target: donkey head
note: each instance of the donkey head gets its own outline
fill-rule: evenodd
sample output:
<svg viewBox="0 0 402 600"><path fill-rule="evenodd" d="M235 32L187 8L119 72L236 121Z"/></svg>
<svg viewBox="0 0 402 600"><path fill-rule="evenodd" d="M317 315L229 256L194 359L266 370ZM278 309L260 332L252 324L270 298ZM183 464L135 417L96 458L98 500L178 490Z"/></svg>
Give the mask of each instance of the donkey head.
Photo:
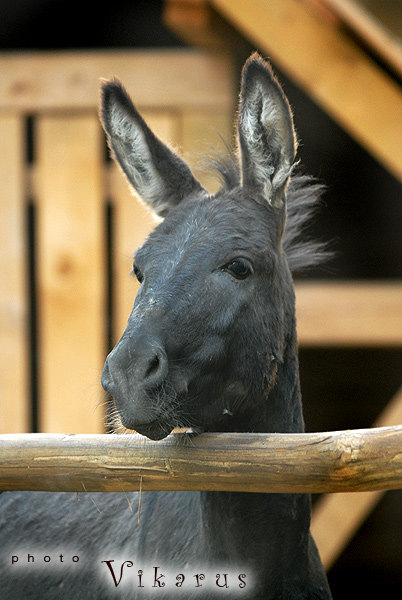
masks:
<svg viewBox="0 0 402 600"><path fill-rule="evenodd" d="M268 64L254 54L243 68L238 125L239 165L237 181L211 196L193 176L188 166L151 132L119 82L111 81L103 85L101 116L113 155L133 187L153 211L164 218L136 254L133 270L141 284L124 334L106 360L102 378L103 387L113 395L123 425L153 439L163 439L176 426L188 426L201 430L258 430L258 413L255 423L245 418L272 385L276 363L281 362L293 321L293 286L281 242L286 216L286 189L294 161L296 145L292 119L288 103Z"/></svg>

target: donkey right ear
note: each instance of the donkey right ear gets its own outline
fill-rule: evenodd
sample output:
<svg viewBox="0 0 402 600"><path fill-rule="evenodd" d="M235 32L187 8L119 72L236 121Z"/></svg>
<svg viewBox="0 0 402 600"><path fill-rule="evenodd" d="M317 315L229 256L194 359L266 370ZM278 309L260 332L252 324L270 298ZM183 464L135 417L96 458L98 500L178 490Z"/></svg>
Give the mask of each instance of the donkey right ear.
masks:
<svg viewBox="0 0 402 600"><path fill-rule="evenodd" d="M291 111L287 100L269 64L255 52L248 60L243 68L238 127L242 174L242 186L253 193L257 193L273 207L284 210L285 201L285 190L294 164L296 149L296 139Z"/></svg>
<svg viewBox="0 0 402 600"><path fill-rule="evenodd" d="M109 144L115 159L127 177L129 182L154 212L163 217L168 213L171 208L180 203L184 197L203 190L202 186L194 177L186 163L155 136L137 111L127 93L119 81L113 80L103 84L101 91L101 120L107 136Z"/></svg>

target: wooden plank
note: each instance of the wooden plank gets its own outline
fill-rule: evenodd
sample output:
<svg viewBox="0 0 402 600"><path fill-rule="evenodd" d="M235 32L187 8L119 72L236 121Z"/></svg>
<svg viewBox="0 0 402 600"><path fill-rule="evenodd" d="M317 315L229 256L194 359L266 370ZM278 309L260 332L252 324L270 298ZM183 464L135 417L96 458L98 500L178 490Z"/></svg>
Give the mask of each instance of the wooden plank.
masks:
<svg viewBox="0 0 402 600"><path fill-rule="evenodd" d="M322 281L318 283L300 283L296 285L296 310L298 326L298 335L300 344L306 346L388 346L398 347L402 346L402 283L397 281L383 282L338 282L334 283Z"/></svg>
<svg viewBox="0 0 402 600"><path fill-rule="evenodd" d="M158 222L152 214L143 203L133 196L125 176L114 164L110 174L110 189L109 194L115 207L114 220L114 276L113 285L114 301L116 309L116 325L114 334L115 342L119 339L126 326L127 320L133 306L135 296L139 286L135 278L131 278L129 274L132 268L134 253L143 243L150 232L154 229ZM143 110L142 115L153 131L166 143L176 146L180 145L180 117L177 112L165 110L161 111Z"/></svg>
<svg viewBox="0 0 402 600"><path fill-rule="evenodd" d="M104 357L104 337L102 326L104 319L104 270L102 245L103 229L103 197L101 188L102 160L101 134L96 114L75 115L71 116L44 115L39 117L36 130L38 162L37 166L39 263L39 290L40 390L40 430L46 432L103 432L103 408L96 405L102 397L99 381Z"/></svg>
<svg viewBox="0 0 402 600"><path fill-rule="evenodd" d="M362 524L384 495L383 490L373 492L361 492L357 494L343 493L332 496L323 496L314 507L311 528L312 533L318 548L324 565L327 570L332 566L354 536ZM375 423L376 427L396 426L402 423L402 387L386 407Z"/></svg>
<svg viewBox="0 0 402 600"><path fill-rule="evenodd" d="M26 276L25 257L26 253L25 240L24 189L24 155L23 122L19 116L1 114L0 119L0 180L1 184L0 205L0 342L0 432L27 432L29 425L28 387L27 375L27 299L25 286Z"/></svg>
<svg viewBox="0 0 402 600"><path fill-rule="evenodd" d="M192 444L177 443L179 434L173 434L161 441L154 442L137 435L87 435L77 436L55 435L0 435L0 489L25 489L71 491L82 491L84 482L86 491L124 491L138 490L141 482L142 490L187 490L240 491L295 493L371 489L402 489L402 426L395 427L321 433L277 434L208 433L193 437Z"/></svg>
<svg viewBox="0 0 402 600"><path fill-rule="evenodd" d="M296 0L255 0L246 3L242 0L210 0L211 4L248 38L250 42L264 54L269 56L307 93L396 177L402 178L401 142L402 120L402 95L397 84L369 59L346 34L327 21L314 14L311 8Z"/></svg>
<svg viewBox="0 0 402 600"><path fill-rule="evenodd" d="M206 52L191 50L168 50L159 50L60 52L46 52L0 53L1 84L0 89L0 109L9 108L15 111L39 111L51 109L94 108L98 103L100 78L118 77L133 94L137 106L158 109L165 106L180 108L211 107L225 108L232 105L234 94L233 87L233 75L231 64L225 56L219 56Z"/></svg>

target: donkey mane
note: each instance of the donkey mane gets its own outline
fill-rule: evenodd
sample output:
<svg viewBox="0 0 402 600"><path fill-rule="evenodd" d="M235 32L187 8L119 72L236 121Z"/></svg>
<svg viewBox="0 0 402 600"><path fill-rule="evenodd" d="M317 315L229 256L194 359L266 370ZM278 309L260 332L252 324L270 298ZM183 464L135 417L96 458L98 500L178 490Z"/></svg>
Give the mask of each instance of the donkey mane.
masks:
<svg viewBox="0 0 402 600"><path fill-rule="evenodd" d="M322 197L326 187L311 176L296 172L292 176L287 191L287 207L286 224L282 244L284 250L286 254L289 267L293 274L302 272L322 264L331 258L333 252L328 248L328 243L308 238L307 232L313 218L322 205ZM226 147L226 155L214 155L206 161L206 167L216 175L222 186L219 192L227 192L240 186L241 177L238 158L230 148Z"/></svg>

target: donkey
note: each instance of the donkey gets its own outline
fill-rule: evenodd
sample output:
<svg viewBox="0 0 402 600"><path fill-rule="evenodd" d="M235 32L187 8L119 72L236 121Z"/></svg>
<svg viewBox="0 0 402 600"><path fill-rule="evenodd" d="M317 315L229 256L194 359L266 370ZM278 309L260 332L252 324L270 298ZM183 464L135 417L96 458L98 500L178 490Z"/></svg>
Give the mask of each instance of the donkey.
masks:
<svg viewBox="0 0 402 600"><path fill-rule="evenodd" d="M291 271L320 259L320 247L299 242L300 229L318 198L320 188L301 175L291 177L295 165L296 139L290 106L268 63L254 53L243 67L238 122L239 161L227 160L218 167L224 184L216 195L210 195L197 181L186 164L151 132L117 79L103 84L101 117L114 158L144 202L163 219L136 254L132 271L141 284L124 334L106 360L102 376L103 388L113 396L121 424L155 441L165 438L176 427L191 427L194 435L204 432L300 432L304 430L298 368L294 292ZM326 577L310 531L310 495L213 492L144 492L139 524L128 509L126 495L106 493L76 497L72 494L19 492L1 494L0 533L2 559L0 581L3 599L54 598L88 599L121 598L182 598L331 599ZM138 506L138 494L131 494L130 501L135 510Z"/></svg>

